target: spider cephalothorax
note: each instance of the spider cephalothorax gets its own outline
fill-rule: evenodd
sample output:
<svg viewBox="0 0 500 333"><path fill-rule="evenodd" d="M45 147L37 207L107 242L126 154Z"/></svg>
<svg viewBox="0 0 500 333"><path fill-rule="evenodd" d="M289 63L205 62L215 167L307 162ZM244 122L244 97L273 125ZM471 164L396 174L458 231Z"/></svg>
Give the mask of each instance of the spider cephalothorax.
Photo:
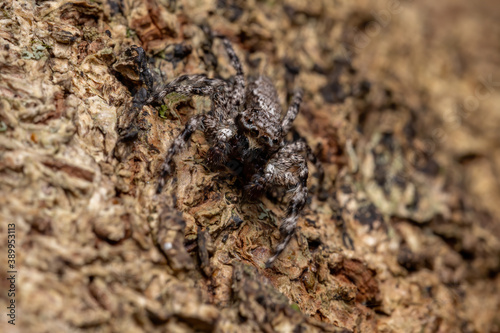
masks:
<svg viewBox="0 0 500 333"><path fill-rule="evenodd" d="M305 141L285 142L284 139L298 113L302 97L301 89L295 92L287 112L283 114L275 87L267 77L261 76L250 80L246 83L241 64L229 41L225 37L220 37L236 73L233 80L212 79L202 75L183 75L166 84L153 88L151 84L145 104L160 104L165 96L173 92L190 96L195 95L209 96L212 102L211 112L191 117L182 132L175 138L167 152L162 167L157 191L161 192L167 178L172 173L173 159L184 147L194 131L202 129L211 146L207 154L207 163L216 168L223 168L232 165L231 170L237 173L244 185L244 192L251 197L257 197L269 188L278 186L286 188L290 193L290 197L286 215L279 228L284 240L277 246L275 254L268 260L267 265L272 264L289 242L296 228L298 216L306 203L308 170L306 157L317 165L320 181L324 172ZM144 63L141 70L144 81L148 81L149 71ZM138 50L140 56L144 51Z"/></svg>

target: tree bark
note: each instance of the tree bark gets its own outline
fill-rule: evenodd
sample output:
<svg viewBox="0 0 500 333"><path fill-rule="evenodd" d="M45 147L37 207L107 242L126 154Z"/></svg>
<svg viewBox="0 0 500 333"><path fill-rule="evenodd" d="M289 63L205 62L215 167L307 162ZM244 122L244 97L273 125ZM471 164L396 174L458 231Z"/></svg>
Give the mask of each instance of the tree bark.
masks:
<svg viewBox="0 0 500 333"><path fill-rule="evenodd" d="M0 4L0 217L2 260L7 264L9 249L15 249L16 295L1 291L0 307L5 310L13 298L17 308L15 326L2 317L2 331L57 332L500 332L500 171L499 96L498 15L494 0L472 5L465 1L367 3L363 1L280 1L117 0L31 1L7 0ZM270 269L264 265L281 239L278 227L287 209L278 190L252 202L244 200L243 187L228 173L210 170L203 159L209 147L201 131L195 132L187 149L175 159L175 171L160 195L155 193L161 164L171 142L191 116L210 110L209 99L169 95L161 107L144 106L138 97L143 86L132 45L144 48L151 68L166 82L182 74L199 73L228 79L233 73L221 42L210 37L212 31L230 39L248 76L267 75L275 83L284 107L297 86L305 90L304 101L289 138L305 137L326 170L324 184L318 184L314 166L309 164L309 200L292 241ZM0 276L4 282L9 276L7 265ZM15 233L15 247L6 242Z"/></svg>

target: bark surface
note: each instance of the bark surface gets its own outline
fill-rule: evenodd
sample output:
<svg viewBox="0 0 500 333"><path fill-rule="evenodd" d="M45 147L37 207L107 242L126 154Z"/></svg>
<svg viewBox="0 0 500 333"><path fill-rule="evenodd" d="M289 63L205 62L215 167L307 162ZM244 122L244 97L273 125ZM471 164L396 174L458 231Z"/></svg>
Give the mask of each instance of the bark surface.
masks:
<svg viewBox="0 0 500 333"><path fill-rule="evenodd" d="M15 328L2 318L2 332L112 332L500 332L500 112L500 39L500 11L495 0L471 4L466 1L358 1L120 0L29 1L7 0L0 2L0 247L2 255L0 309L7 307L7 225L15 223L18 279L16 298L18 315ZM155 192L160 167L169 145L190 117L209 109L208 99L168 95L162 107L137 107L133 99L142 85L130 45L142 46L150 59L150 65L168 81L182 74L198 73L227 78L234 75L221 43L207 35L208 29L229 37L248 75L266 74L275 83L284 106L297 86L305 90L304 101L292 132L308 141L325 168L324 194L314 194L318 184L311 164L310 201L300 219L296 235L271 269L264 265L281 239L278 228L286 207L276 192L251 203L244 200L241 185L228 173L210 171L203 160L209 146L201 132L195 133L187 150L175 158L175 173L159 196ZM124 129L133 134L120 141Z"/></svg>

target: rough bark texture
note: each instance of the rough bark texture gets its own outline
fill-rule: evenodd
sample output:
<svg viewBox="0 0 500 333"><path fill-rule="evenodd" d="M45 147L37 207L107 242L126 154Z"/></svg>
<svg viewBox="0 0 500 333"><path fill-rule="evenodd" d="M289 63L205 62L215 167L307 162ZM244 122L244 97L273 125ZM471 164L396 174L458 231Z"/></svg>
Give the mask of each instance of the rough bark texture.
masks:
<svg viewBox="0 0 500 333"><path fill-rule="evenodd" d="M499 6L496 0L470 4L466 1L358 1L119 0L31 1L7 0L0 3L0 215L2 268L5 262L7 222L17 224L18 314L16 327L7 324L4 315L0 325L5 332L115 332L500 332L500 112ZM293 132L307 139L326 169L325 196L312 194L295 237L271 269L263 266L280 240L278 226L284 205L271 194L257 202L242 201L241 186L229 175L208 170L203 159L208 147L201 132L194 135L190 147L176 159L176 171L161 195L155 195L159 167L170 143L190 116L207 109L207 99L169 95L163 108L134 108L132 100L141 84L128 46L141 45L166 81L184 73L205 73L226 78L233 74L220 42L207 38L207 28L225 35L232 41L248 75L267 74L278 87L283 105L296 85L305 88L304 102ZM6 269L1 270L0 308L6 308ZM119 143L119 131L133 124L137 136ZM310 177L309 188L317 187L316 177Z"/></svg>

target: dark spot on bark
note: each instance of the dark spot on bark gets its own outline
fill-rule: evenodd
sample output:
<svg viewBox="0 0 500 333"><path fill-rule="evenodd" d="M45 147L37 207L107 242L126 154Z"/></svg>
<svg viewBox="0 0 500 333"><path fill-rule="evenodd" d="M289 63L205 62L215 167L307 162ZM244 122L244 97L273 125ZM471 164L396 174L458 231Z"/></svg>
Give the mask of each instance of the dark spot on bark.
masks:
<svg viewBox="0 0 500 333"><path fill-rule="evenodd" d="M244 11L242 5L244 2L236 0L218 0L217 5L217 7L223 9L224 11L223 15L231 22L235 22L237 20L243 15Z"/></svg>
<svg viewBox="0 0 500 333"><path fill-rule="evenodd" d="M325 102L332 104L341 103L345 100L346 96L346 92L345 94L343 87L340 84L338 80L336 78L331 80L325 85L325 86L320 89L320 92Z"/></svg>
<svg viewBox="0 0 500 333"><path fill-rule="evenodd" d="M312 226L316 226L316 221L313 220L308 218L305 218L308 224Z"/></svg>
<svg viewBox="0 0 500 333"><path fill-rule="evenodd" d="M418 270L422 268L422 263L418 256L410 250L407 246L403 245L402 245L398 253L397 260L399 265L400 265L410 272L413 272Z"/></svg>
<svg viewBox="0 0 500 333"><path fill-rule="evenodd" d="M468 153L470 154L465 154L458 157L458 162L461 164L467 164L482 157L482 156L472 153Z"/></svg>
<svg viewBox="0 0 500 333"><path fill-rule="evenodd" d="M420 164L417 167L418 170L430 176L435 177L438 175L439 171L439 166L437 162L433 159L430 156L424 163Z"/></svg>
<svg viewBox="0 0 500 333"><path fill-rule="evenodd" d="M173 44L166 47L163 58L168 61L172 63L174 68L176 67L179 62L192 53L192 47L191 45L187 45L183 43L178 43L180 44Z"/></svg>
<svg viewBox="0 0 500 333"><path fill-rule="evenodd" d="M316 251L321 245L322 243L320 239L309 239L307 240L309 249L312 252Z"/></svg>
<svg viewBox="0 0 500 333"><path fill-rule="evenodd" d="M108 4L110 7L112 16L113 15L122 14L123 16L123 0L108 0Z"/></svg>
<svg viewBox="0 0 500 333"><path fill-rule="evenodd" d="M390 152L394 152L395 145L394 142L394 138L393 133L389 133L383 133L380 143L386 147L387 147Z"/></svg>
<svg viewBox="0 0 500 333"><path fill-rule="evenodd" d="M377 222L383 224L383 219L382 215L378 212L376 207L371 203L366 206L361 207L355 215L355 217L358 221L364 225L369 225L370 229L370 231L374 229Z"/></svg>

